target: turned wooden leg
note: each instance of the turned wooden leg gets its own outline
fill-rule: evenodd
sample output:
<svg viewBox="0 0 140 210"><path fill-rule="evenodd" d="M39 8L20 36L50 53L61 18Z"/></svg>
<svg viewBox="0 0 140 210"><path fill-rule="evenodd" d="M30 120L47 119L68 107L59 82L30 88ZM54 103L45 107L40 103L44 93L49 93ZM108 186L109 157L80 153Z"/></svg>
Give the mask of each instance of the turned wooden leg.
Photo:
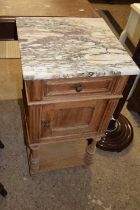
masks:
<svg viewBox="0 0 140 210"><path fill-rule="evenodd" d="M38 152L39 146L37 145L33 146L31 146L30 149L31 149L30 164L30 174L33 175L37 174L39 170L39 157Z"/></svg>
<svg viewBox="0 0 140 210"><path fill-rule="evenodd" d="M97 141L99 141L101 137L102 136L98 137L100 136L93 138L95 139L91 139L88 141L88 145L86 150L85 161L86 166L87 165L91 165L93 163L93 159L95 151L96 151L96 147Z"/></svg>

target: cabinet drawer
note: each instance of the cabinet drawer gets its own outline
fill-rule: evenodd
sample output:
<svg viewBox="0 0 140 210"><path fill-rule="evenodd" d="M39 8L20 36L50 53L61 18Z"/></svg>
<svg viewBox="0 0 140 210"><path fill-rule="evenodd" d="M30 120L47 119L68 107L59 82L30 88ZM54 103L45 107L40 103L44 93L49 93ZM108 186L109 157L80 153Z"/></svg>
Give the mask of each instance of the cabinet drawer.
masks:
<svg viewBox="0 0 140 210"><path fill-rule="evenodd" d="M119 75L114 77L110 77L82 78L72 78L56 79L44 80L26 81L27 92L30 101L37 101L46 100L49 98L62 96L64 97L69 95L74 96L86 95L91 94L110 94L114 93L116 86L117 82L118 83L120 79Z"/></svg>
<svg viewBox="0 0 140 210"><path fill-rule="evenodd" d="M49 80L45 82L44 81L43 87L44 93L44 97L50 96L54 96L71 94L75 94L92 93L98 93L102 92L107 93L112 92L113 87L115 82L116 82L116 78L109 77L107 78L90 78L86 79L84 78L72 79L54 80Z"/></svg>

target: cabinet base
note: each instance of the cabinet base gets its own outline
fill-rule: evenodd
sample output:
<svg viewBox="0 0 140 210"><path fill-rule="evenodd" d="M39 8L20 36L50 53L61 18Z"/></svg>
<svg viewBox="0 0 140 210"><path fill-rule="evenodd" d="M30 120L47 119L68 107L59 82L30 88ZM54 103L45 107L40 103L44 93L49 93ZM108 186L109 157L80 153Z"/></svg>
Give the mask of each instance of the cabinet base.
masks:
<svg viewBox="0 0 140 210"><path fill-rule="evenodd" d="M121 114L120 115L116 123L116 128L112 131L110 131L106 132L106 136L101 138L101 139L97 144L96 146L101 149L107 151L116 152L120 152L124 149L132 142L133 136L133 129L130 123L126 117Z"/></svg>
<svg viewBox="0 0 140 210"><path fill-rule="evenodd" d="M86 150L86 141L82 140L81 142L74 140L75 141L64 142L60 142L45 144L39 144L36 153L36 157L33 153L33 152L35 153L36 152L29 149L28 150L28 156L30 173L31 175L35 175L42 172L46 171L50 171L60 169L73 167L80 166L84 165L84 158Z"/></svg>

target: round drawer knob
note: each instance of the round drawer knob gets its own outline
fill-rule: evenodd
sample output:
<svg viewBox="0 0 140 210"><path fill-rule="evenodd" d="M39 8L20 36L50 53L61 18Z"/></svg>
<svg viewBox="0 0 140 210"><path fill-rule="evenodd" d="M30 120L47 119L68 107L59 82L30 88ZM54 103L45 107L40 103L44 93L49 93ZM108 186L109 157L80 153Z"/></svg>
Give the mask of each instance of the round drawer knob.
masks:
<svg viewBox="0 0 140 210"><path fill-rule="evenodd" d="M78 84L75 84L74 87L76 91L77 92L81 92L82 90L82 86L79 82Z"/></svg>

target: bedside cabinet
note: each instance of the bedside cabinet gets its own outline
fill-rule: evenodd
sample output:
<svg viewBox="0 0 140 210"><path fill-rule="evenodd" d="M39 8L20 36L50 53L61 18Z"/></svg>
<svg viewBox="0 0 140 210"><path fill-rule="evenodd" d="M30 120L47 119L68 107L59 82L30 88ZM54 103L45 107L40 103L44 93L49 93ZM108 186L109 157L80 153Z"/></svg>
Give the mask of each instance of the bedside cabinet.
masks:
<svg viewBox="0 0 140 210"><path fill-rule="evenodd" d="M63 79L59 79L24 81L24 86L23 95L25 111L26 126L28 137L27 139L29 164L30 168L30 173L33 175L42 171L75 166L78 165L91 164L93 160L93 157L96 146L96 142L104 135L110 120L119 100L122 96L121 94L128 78L127 76L116 76L112 77L81 78Z"/></svg>

